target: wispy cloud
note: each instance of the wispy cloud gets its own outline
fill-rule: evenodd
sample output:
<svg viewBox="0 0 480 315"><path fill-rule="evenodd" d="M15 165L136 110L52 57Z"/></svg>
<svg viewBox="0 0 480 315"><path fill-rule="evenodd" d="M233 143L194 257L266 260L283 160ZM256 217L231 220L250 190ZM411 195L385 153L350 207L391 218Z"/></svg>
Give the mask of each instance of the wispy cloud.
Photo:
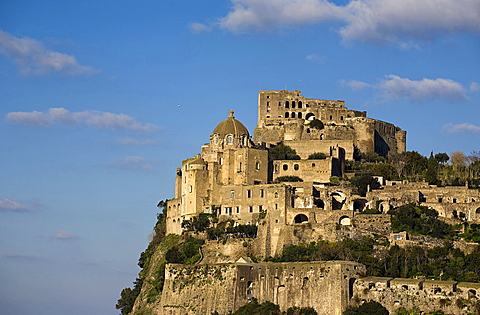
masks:
<svg viewBox="0 0 480 315"><path fill-rule="evenodd" d="M28 212L33 211L33 209L32 205L30 205L23 203L18 202L10 199L5 198L1 198L3 199L0 199L0 211L4 211L23 212Z"/></svg>
<svg viewBox="0 0 480 315"><path fill-rule="evenodd" d="M359 91L364 89L370 87L370 84L361 81L352 80L348 81L342 81L341 84L348 87L354 91Z"/></svg>
<svg viewBox="0 0 480 315"><path fill-rule="evenodd" d="M476 133L474 134L480 133L480 127L470 123L466 123L456 124L450 123L443 126L443 131L444 131L451 134L454 133Z"/></svg>
<svg viewBox="0 0 480 315"><path fill-rule="evenodd" d="M471 82L470 87L470 91L475 92L475 91L479 91L480 89L480 84L476 82Z"/></svg>
<svg viewBox="0 0 480 315"><path fill-rule="evenodd" d="M319 56L321 55L313 54L309 54L311 55L307 55L306 58L308 60L317 63L321 63L322 65L325 61L325 57Z"/></svg>
<svg viewBox="0 0 480 315"><path fill-rule="evenodd" d="M149 145L157 143L157 142L153 140L143 139L136 139L128 137L124 138L122 138L117 140L116 142L121 145L131 145L140 146Z"/></svg>
<svg viewBox="0 0 480 315"><path fill-rule="evenodd" d="M3 259L4 258L14 260L33 261L41 260L37 256L20 254L12 253L4 253L1 255Z"/></svg>
<svg viewBox="0 0 480 315"><path fill-rule="evenodd" d="M198 34L206 32L210 32L212 29L212 27L208 25L200 23L190 23L189 26L190 29L193 33Z"/></svg>
<svg viewBox="0 0 480 315"><path fill-rule="evenodd" d="M49 126L58 123L69 125L84 125L96 128L113 129L123 129L146 132L151 132L159 128L159 127L153 124L142 124L132 117L124 114L117 114L108 112L94 111L91 110L79 112L70 112L64 108L51 108L46 112L40 112L36 111L28 112L9 112L6 116L7 121L17 124L33 125L40 126Z"/></svg>
<svg viewBox="0 0 480 315"><path fill-rule="evenodd" d="M154 169L152 162L148 159L138 156L127 156L127 157L116 159L111 163L110 162L109 166L120 169L129 170L146 170L150 171Z"/></svg>
<svg viewBox="0 0 480 315"><path fill-rule="evenodd" d="M460 33L471 33L480 34L480 2L476 0L425 0L421 1L413 0L353 0L342 6L326 0L231 0L233 9L224 17L220 18L216 25L234 33L242 33L254 30L268 30L286 28L305 25L324 23L335 20L346 24L337 31L345 42L359 40L364 42L385 43L401 43L400 48L417 47L409 41L413 40L430 40L440 35Z"/></svg>
<svg viewBox="0 0 480 315"><path fill-rule="evenodd" d="M435 79L429 79L425 78L421 80L412 80L394 75L386 75L384 79L382 79L376 84L370 84L359 81L348 81L343 84L350 87L354 91L369 87L377 89L382 92L382 96L385 100L400 99L404 98L414 102L422 103L439 99L454 101L458 101L467 99L466 90L461 84L450 79L439 78Z"/></svg>
<svg viewBox="0 0 480 315"><path fill-rule="evenodd" d="M19 66L21 74L30 75L40 75L48 73L60 73L73 76L82 75L91 75L99 72L92 67L80 65L74 56L54 51L48 50L40 41L26 37L18 38L0 29L0 54L4 55L11 59Z"/></svg>
<svg viewBox="0 0 480 315"><path fill-rule="evenodd" d="M56 231L52 237L53 239L64 240L70 240L79 239L80 237L76 234L67 231L61 230L60 231Z"/></svg>

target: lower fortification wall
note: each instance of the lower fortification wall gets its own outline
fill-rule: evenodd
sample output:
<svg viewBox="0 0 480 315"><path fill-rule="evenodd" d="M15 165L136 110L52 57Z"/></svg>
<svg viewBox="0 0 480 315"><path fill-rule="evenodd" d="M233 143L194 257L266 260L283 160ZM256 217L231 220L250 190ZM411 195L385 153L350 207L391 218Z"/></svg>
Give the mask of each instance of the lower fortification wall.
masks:
<svg viewBox="0 0 480 315"><path fill-rule="evenodd" d="M355 262L337 261L327 262L268 263L245 263L202 265L187 265L171 264L167 265L165 273L166 277L159 314L172 315L199 314L210 314L215 311L222 315L234 311L255 298L260 302L269 301L279 304L282 311L294 306L315 308L319 314L332 315L341 315L353 296L353 284L356 279L365 275L365 266Z"/></svg>
<svg viewBox="0 0 480 315"><path fill-rule="evenodd" d="M416 279L409 279L374 277L367 277L356 280L354 287L354 297L351 304L360 304L365 301L373 300L378 302L388 309L391 314L394 314L396 309L402 307L407 309L418 308L423 312L430 312L436 310L441 310L448 314L458 315L470 313L475 314L479 311L478 299L480 298L480 283L469 283L463 282L459 283L452 281L440 281Z"/></svg>

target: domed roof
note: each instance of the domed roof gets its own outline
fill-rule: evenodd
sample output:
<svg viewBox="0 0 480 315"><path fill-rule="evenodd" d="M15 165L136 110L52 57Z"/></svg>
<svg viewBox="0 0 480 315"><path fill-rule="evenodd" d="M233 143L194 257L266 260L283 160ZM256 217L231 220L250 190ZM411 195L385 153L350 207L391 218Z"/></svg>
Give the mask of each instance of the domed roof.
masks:
<svg viewBox="0 0 480 315"><path fill-rule="evenodd" d="M230 109L228 118L219 123L215 129L214 128L213 134L217 134L221 137L222 137L228 134L231 134L235 136L249 135L249 133L246 127L239 121L234 118L234 111Z"/></svg>

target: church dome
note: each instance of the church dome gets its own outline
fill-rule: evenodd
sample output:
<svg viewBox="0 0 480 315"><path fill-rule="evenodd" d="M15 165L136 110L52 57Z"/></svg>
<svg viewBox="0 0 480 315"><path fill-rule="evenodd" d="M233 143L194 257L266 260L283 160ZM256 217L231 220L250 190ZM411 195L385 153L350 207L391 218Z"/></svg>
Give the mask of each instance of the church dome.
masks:
<svg viewBox="0 0 480 315"><path fill-rule="evenodd" d="M222 139L225 135L230 134L234 135L235 137L248 136L249 136L249 133L246 127L239 121L234 118L234 111L230 109L228 118L219 123L215 129L214 128L213 134L218 134Z"/></svg>

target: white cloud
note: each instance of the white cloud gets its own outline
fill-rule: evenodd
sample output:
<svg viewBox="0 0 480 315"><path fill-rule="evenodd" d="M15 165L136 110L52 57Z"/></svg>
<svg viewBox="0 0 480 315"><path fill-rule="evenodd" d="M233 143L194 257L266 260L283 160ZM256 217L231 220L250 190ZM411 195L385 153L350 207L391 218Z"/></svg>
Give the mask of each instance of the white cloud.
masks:
<svg viewBox="0 0 480 315"><path fill-rule="evenodd" d="M414 0L356 0L348 3L345 8L348 12L345 21L347 25L340 30L340 34L344 40L360 40L368 42L395 42L407 39L430 40L439 35L458 33L475 33L480 34L480 2L476 0L424 0L420 1Z"/></svg>
<svg viewBox="0 0 480 315"><path fill-rule="evenodd" d="M452 134L453 133L480 133L480 126L478 126L468 123L454 124L450 123L443 126L443 130L448 133Z"/></svg>
<svg viewBox="0 0 480 315"><path fill-rule="evenodd" d="M359 91L364 89L371 86L370 85L370 84L360 81L352 80L348 81L342 81L342 84L348 87L354 91Z"/></svg>
<svg viewBox="0 0 480 315"><path fill-rule="evenodd" d="M436 79L424 79L416 81L394 75L387 75L385 80L382 80L376 87L384 92L384 97L387 99L393 99L406 98L415 102L421 102L430 101L436 99L442 99L454 101L463 100L467 98L465 88L459 83L449 79L438 78Z"/></svg>
<svg viewBox="0 0 480 315"><path fill-rule="evenodd" d="M220 27L235 33L242 33L251 30L264 30L287 27L291 26L318 23L327 20L337 19L344 14L343 9L327 1L319 0L230 0L233 4L233 9L224 17L220 19L219 24Z"/></svg>
<svg viewBox="0 0 480 315"><path fill-rule="evenodd" d="M197 34L205 32L208 32L212 30L212 27L205 24L199 23L191 23L189 26L190 30L194 33Z"/></svg>
<svg viewBox="0 0 480 315"><path fill-rule="evenodd" d="M67 125L85 125L97 128L112 129L124 129L138 131L151 132L159 128L157 125L151 124L143 124L139 122L134 118L124 114L116 114L107 112L95 111L70 112L63 108L50 108L46 113L37 111L29 112L11 112L6 115L6 119L12 123L19 124L42 126L49 126L57 123L61 123Z"/></svg>
<svg viewBox="0 0 480 315"><path fill-rule="evenodd" d="M78 239L79 237L78 235L67 231L60 230L60 231L55 232L55 234L51 237L55 239L65 240L69 240Z"/></svg>
<svg viewBox="0 0 480 315"><path fill-rule="evenodd" d="M138 146L146 145L150 145L155 143L157 142L153 140L143 139L137 139L126 137L127 138L122 138L117 140L116 142L121 145L140 145Z"/></svg>
<svg viewBox="0 0 480 315"><path fill-rule="evenodd" d="M20 68L20 73L27 75L39 75L54 72L73 76L80 75L91 75L97 72L94 68L87 66L83 66L79 64L74 56L46 49L41 42L27 37L19 38L12 35L4 31L0 30L0 53L13 60Z"/></svg>
<svg viewBox="0 0 480 315"><path fill-rule="evenodd" d="M400 45L403 49L417 45L408 42L412 40L430 40L440 35L459 33L473 33L480 34L480 1L476 0L372 0L354 0L343 6L338 6L326 0L232 0L232 10L224 17L219 20L218 26L234 33L242 33L254 30L266 30L321 23L334 20L346 23L338 32L345 41L360 40L366 42L388 43L408 41Z"/></svg>
<svg viewBox="0 0 480 315"><path fill-rule="evenodd" d="M138 156L127 156L127 157L116 159L111 163L108 165L119 169L132 170L146 170L150 171L154 169L152 163L148 159Z"/></svg>
<svg viewBox="0 0 480 315"><path fill-rule="evenodd" d="M1 198L3 199L0 199L0 211L5 211L24 212L33 211L32 207L28 205L9 199L5 198Z"/></svg>

